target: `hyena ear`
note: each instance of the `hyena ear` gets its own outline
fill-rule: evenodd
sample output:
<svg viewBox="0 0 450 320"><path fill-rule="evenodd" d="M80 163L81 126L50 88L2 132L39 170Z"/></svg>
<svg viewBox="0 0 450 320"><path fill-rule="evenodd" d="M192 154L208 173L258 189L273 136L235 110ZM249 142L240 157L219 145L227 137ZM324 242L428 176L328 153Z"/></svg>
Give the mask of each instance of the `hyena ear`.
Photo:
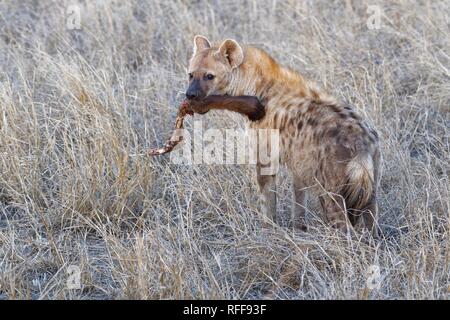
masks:
<svg viewBox="0 0 450 320"><path fill-rule="evenodd" d="M204 36L200 35L196 35L194 38L194 46L193 55L195 55L198 51L212 47L211 46L211 44L208 39Z"/></svg>
<svg viewBox="0 0 450 320"><path fill-rule="evenodd" d="M242 47L236 41L231 39L227 39L220 45L219 49L216 54L218 54L226 58L230 65L232 69L236 68L237 67L242 63L244 59L244 55Z"/></svg>

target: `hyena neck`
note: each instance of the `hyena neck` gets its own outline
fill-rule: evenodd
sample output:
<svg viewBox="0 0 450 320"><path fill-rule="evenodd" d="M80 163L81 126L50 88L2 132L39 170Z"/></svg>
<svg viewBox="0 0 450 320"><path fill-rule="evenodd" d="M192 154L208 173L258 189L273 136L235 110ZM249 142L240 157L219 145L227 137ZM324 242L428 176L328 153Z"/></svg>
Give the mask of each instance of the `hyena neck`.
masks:
<svg viewBox="0 0 450 320"><path fill-rule="evenodd" d="M327 99L326 93L320 91L315 85L304 78L301 74L283 66L278 63L268 54L264 51L258 48L247 46L245 49L245 58L243 63L236 69L232 72L230 85L227 91L231 95L254 95L262 99L269 99L286 94L292 95L294 93L300 97L312 99Z"/></svg>

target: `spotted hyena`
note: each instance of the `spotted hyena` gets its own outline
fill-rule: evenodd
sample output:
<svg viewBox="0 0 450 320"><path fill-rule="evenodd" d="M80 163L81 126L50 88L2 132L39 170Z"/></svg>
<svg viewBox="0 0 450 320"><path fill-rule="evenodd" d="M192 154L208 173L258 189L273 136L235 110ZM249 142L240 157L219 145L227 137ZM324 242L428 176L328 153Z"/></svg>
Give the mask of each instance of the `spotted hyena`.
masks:
<svg viewBox="0 0 450 320"><path fill-rule="evenodd" d="M345 232L351 230L351 225L361 224L371 230L376 236L377 230L376 224L377 210L376 197L380 168L379 138L377 133L352 106L341 104L296 72L279 64L269 55L261 49L250 46L242 46L234 40L228 39L217 45L212 45L205 36L196 36L194 40L194 52L188 67L189 83L186 95L191 102L195 112L204 113L209 110L208 105L198 102L214 95L243 96L255 96L264 102L264 114L259 108L255 108L255 114L249 116L251 129L278 129L280 140L279 148L281 161L293 175L293 223L297 228L306 229L305 214L307 194L315 194L319 199L326 219L335 227ZM276 220L276 174L266 175L262 174L262 166L258 163L256 167L256 178L261 194L261 209L268 218Z"/></svg>

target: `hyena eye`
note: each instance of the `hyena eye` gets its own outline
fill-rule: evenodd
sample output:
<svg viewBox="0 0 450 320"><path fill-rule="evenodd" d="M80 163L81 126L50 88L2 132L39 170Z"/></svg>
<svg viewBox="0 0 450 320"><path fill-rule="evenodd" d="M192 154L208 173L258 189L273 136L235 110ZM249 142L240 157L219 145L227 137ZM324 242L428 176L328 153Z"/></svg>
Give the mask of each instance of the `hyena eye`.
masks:
<svg viewBox="0 0 450 320"><path fill-rule="evenodd" d="M212 80L216 77L215 76L211 74L207 74L206 77L207 80Z"/></svg>

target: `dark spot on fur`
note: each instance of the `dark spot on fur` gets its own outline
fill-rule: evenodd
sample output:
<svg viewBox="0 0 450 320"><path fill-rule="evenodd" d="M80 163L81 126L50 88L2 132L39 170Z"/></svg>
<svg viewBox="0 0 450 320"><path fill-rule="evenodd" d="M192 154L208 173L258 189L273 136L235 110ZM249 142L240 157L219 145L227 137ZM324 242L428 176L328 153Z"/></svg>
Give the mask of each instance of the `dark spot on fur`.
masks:
<svg viewBox="0 0 450 320"><path fill-rule="evenodd" d="M375 138L377 141L379 138L377 131L376 131L372 129L371 128L370 132Z"/></svg>
<svg viewBox="0 0 450 320"><path fill-rule="evenodd" d="M345 108L344 109L348 111L353 111L353 108L347 105L343 107Z"/></svg>
<svg viewBox="0 0 450 320"><path fill-rule="evenodd" d="M332 111L336 113L339 113L341 110L339 107L333 104L331 105L329 105L329 109L330 107Z"/></svg>
<svg viewBox="0 0 450 320"><path fill-rule="evenodd" d="M367 136L369 140L369 143L367 144L374 144L376 141L374 136L370 134L367 135Z"/></svg>
<svg viewBox="0 0 450 320"><path fill-rule="evenodd" d="M278 115L276 112L273 117L274 124L276 125L278 121Z"/></svg>
<svg viewBox="0 0 450 320"><path fill-rule="evenodd" d="M328 135L331 137L337 137L340 131L339 127L335 127L328 131Z"/></svg>
<svg viewBox="0 0 450 320"><path fill-rule="evenodd" d="M346 113L342 112L339 112L338 114L340 118L344 120L348 118Z"/></svg>
<svg viewBox="0 0 450 320"><path fill-rule="evenodd" d="M290 117L287 124L289 127L294 126L294 121L296 120L292 117Z"/></svg>
<svg viewBox="0 0 450 320"><path fill-rule="evenodd" d="M314 143L318 145L323 135L323 133L320 129L319 131L314 132L312 136L312 138L314 142Z"/></svg>
<svg viewBox="0 0 450 320"><path fill-rule="evenodd" d="M339 161L348 160L351 158L352 158L352 152L350 148L348 146L348 142L346 139L342 139L341 143L335 148L336 156L339 160Z"/></svg>
<svg viewBox="0 0 450 320"><path fill-rule="evenodd" d="M357 120L359 119L358 115L353 111L349 112L349 115L352 119Z"/></svg>
<svg viewBox="0 0 450 320"><path fill-rule="evenodd" d="M330 153L330 149L331 149L329 145L326 145L325 148L325 153L328 154Z"/></svg>
<svg viewBox="0 0 450 320"><path fill-rule="evenodd" d="M358 126L361 128L362 132L366 132L366 129L363 123L360 122L359 121Z"/></svg>
<svg viewBox="0 0 450 320"><path fill-rule="evenodd" d="M316 119L310 118L307 120L307 124L310 126L315 127L318 123Z"/></svg>
<svg viewBox="0 0 450 320"><path fill-rule="evenodd" d="M301 120L299 120L297 124L297 127L298 131L302 131L301 130L303 126L303 121Z"/></svg>

